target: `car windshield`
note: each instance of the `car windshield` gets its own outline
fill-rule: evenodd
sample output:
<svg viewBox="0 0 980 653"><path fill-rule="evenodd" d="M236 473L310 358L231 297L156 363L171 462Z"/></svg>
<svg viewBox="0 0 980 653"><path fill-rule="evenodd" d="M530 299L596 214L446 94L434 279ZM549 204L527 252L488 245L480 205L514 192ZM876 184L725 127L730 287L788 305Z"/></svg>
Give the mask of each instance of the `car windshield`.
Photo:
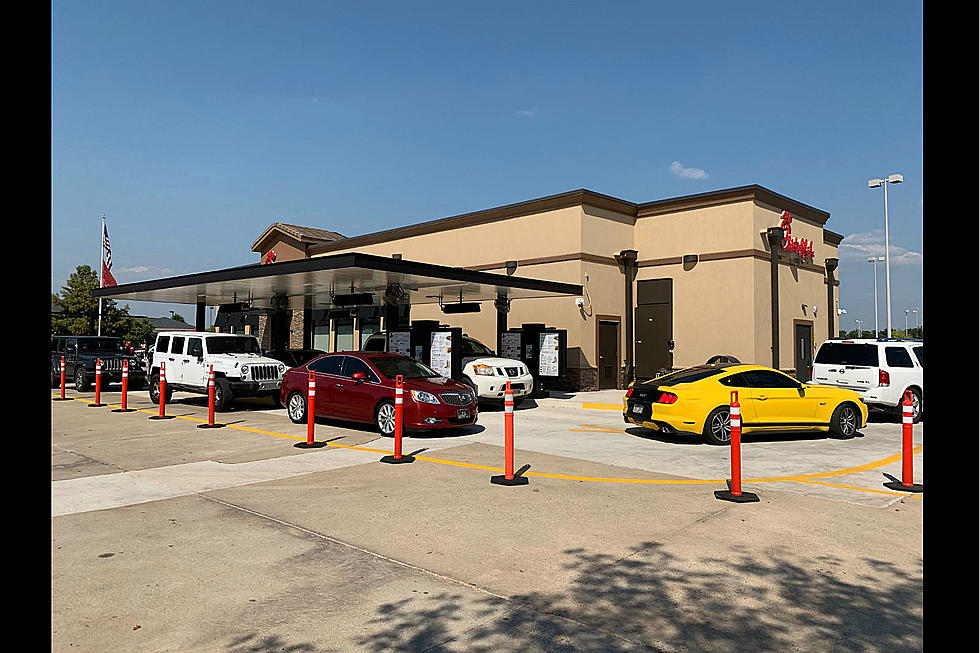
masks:
<svg viewBox="0 0 980 653"><path fill-rule="evenodd" d="M382 375L390 379L394 379L398 375L402 375L404 379L429 378L434 378L440 375L419 362L409 357L397 356L371 356L367 358Z"/></svg>
<svg viewBox="0 0 980 653"><path fill-rule="evenodd" d="M655 379L650 382L651 385L664 386L672 386L681 383L690 383L722 373L725 369L714 367L710 368L700 367L694 367L671 373Z"/></svg>
<svg viewBox="0 0 980 653"><path fill-rule="evenodd" d="M470 338L464 338L462 354L464 356L495 356L494 352L486 346L478 341Z"/></svg>
<svg viewBox="0 0 980 653"><path fill-rule="evenodd" d="M80 351L105 351L122 352L127 351L122 340L114 338L78 338L78 347Z"/></svg>
<svg viewBox="0 0 980 653"><path fill-rule="evenodd" d="M223 354L246 353L258 354L261 353L256 339L252 337L221 336L217 337L206 338L207 349L210 354Z"/></svg>

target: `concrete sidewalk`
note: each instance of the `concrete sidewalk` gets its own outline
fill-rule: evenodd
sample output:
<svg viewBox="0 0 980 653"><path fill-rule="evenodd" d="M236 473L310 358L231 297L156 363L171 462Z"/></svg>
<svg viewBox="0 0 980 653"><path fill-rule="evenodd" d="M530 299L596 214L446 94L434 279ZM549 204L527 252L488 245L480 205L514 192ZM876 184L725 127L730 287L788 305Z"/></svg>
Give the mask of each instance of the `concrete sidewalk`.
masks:
<svg viewBox="0 0 980 653"><path fill-rule="evenodd" d="M556 391L549 391L550 396L545 398L537 398L533 400L539 405L559 408L597 410L617 410L622 411L623 400L627 390L607 389L607 390L574 392Z"/></svg>

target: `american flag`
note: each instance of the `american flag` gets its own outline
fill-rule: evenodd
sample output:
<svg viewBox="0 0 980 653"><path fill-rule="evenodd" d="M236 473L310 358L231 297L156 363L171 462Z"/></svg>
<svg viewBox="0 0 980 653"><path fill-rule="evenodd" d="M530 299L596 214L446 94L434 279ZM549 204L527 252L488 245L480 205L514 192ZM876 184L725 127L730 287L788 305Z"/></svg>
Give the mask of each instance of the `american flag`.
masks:
<svg viewBox="0 0 980 653"><path fill-rule="evenodd" d="M103 249L102 276L101 287L117 286L116 282L110 272L112 264L111 257L111 248L106 224L103 217Z"/></svg>

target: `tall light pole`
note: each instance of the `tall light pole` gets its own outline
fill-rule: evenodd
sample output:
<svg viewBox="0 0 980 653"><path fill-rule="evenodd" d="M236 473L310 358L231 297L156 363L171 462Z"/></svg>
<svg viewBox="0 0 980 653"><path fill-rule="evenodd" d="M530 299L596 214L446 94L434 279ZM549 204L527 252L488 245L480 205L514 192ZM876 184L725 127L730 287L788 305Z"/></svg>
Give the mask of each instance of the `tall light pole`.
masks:
<svg viewBox="0 0 980 653"><path fill-rule="evenodd" d="M916 309L912 309L912 312L915 314L916 318L916 329L920 328L919 327L918 310Z"/></svg>
<svg viewBox="0 0 980 653"><path fill-rule="evenodd" d="M908 326L908 319L909 309L905 309L905 330L906 336L907 338Z"/></svg>
<svg viewBox="0 0 980 653"><path fill-rule="evenodd" d="M904 180L902 174L893 174L884 179L872 179L868 181L868 188L876 188L880 186L884 187L885 238L885 257L886 279L886 307L887 337L891 338L891 315L890 292L890 270L889 249L888 224L887 185L890 183L900 183Z"/></svg>
<svg viewBox="0 0 980 653"><path fill-rule="evenodd" d="M858 329L858 338L862 338L863 336L863 331L861 328L862 320L857 319L854 321L856 321Z"/></svg>
<svg viewBox="0 0 980 653"><path fill-rule="evenodd" d="M866 260L873 263L874 271L874 300L875 336L877 339L879 333L878 314L877 275L877 266L876 268L877 261L884 260L884 257L870 257Z"/></svg>

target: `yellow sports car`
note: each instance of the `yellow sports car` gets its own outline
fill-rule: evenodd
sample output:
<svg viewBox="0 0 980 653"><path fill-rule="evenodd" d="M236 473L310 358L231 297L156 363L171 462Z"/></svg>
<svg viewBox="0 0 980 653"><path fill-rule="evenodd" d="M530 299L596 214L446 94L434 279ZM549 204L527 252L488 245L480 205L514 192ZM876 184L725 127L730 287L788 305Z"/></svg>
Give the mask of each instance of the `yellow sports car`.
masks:
<svg viewBox="0 0 980 653"><path fill-rule="evenodd" d="M803 384L786 374L765 366L742 364L696 366L667 374L644 382L631 385L624 399L623 421L663 432L700 435L711 444L727 444L730 440L730 403L732 391L738 391L742 433L768 432L821 431L842 439L850 438L867 424L868 410L857 392L831 386Z"/></svg>

